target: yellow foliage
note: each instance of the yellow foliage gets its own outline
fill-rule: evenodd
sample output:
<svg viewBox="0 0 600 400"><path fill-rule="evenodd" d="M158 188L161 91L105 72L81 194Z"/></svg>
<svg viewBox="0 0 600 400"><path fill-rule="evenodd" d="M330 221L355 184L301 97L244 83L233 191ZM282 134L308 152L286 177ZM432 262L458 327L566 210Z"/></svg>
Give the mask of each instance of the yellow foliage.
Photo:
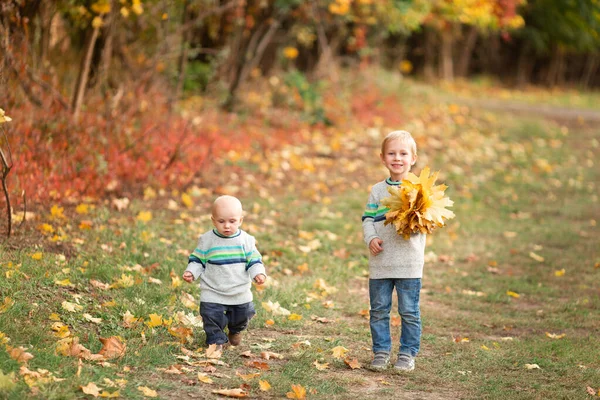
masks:
<svg viewBox="0 0 600 400"><path fill-rule="evenodd" d="M382 205L388 208L385 225L393 224L398 234L408 239L412 233L432 233L435 228L444 226L445 220L454 218L454 213L446 208L453 205L453 201L443 195L447 185L434 185L439 172L430 175L430 169L426 166L418 177L410 172L399 187L392 187L388 188L390 196L381 201Z"/></svg>
<svg viewBox="0 0 600 400"><path fill-rule="evenodd" d="M4 110L0 108L0 124L4 124L3 123L12 121L12 119L6 115Z"/></svg>

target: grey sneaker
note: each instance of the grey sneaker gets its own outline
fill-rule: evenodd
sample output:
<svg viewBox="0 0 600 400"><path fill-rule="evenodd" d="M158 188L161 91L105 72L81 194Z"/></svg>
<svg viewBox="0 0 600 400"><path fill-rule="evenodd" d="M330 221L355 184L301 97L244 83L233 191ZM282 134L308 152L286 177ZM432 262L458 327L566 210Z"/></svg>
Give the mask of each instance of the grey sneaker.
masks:
<svg viewBox="0 0 600 400"><path fill-rule="evenodd" d="M380 371L384 370L388 367L390 358L389 353L385 352L375 352L373 360L370 365L370 369L374 371Z"/></svg>
<svg viewBox="0 0 600 400"><path fill-rule="evenodd" d="M413 371L415 367L415 358L407 354L402 353L398 355L398 358L394 366L395 371L400 372L406 372Z"/></svg>

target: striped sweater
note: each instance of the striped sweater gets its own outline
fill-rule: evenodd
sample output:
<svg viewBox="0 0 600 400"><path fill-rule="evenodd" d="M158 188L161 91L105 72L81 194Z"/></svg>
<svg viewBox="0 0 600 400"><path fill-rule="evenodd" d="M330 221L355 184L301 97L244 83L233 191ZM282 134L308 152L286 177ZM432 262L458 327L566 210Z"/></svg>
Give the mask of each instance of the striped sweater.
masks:
<svg viewBox="0 0 600 400"><path fill-rule="evenodd" d="M255 238L242 230L231 236L227 237L220 234L218 230L214 229L200 236L197 247L189 257L186 271L192 272L195 280L200 278L200 301L230 305L237 305L252 302L251 282L257 274L266 274L261 255L255 245Z"/></svg>
<svg viewBox="0 0 600 400"><path fill-rule="evenodd" d="M383 251L374 257L369 250L369 261L370 279L422 278L426 235L421 233L414 234L407 240L397 234L392 224L384 226L385 215L389 209L381 204L381 199L389 196L388 186L399 186L401 182L395 182L388 177L385 181L379 182L373 186L362 219L364 239L367 245L375 238L380 238L383 242L382 246Z"/></svg>

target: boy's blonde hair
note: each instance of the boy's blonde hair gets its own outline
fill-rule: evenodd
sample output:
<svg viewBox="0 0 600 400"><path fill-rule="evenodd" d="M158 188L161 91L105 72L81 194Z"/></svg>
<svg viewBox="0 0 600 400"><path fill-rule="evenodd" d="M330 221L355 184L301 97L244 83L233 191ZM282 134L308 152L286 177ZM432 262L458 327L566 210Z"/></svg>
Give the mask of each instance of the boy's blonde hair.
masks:
<svg viewBox="0 0 600 400"><path fill-rule="evenodd" d="M417 154L417 148L416 143L414 139L411 134L407 131L401 130L396 130L398 131L393 131L389 133L384 139L381 145L381 154L385 154L385 151L387 143L393 140L400 140L410 145L412 151L414 156L418 155Z"/></svg>

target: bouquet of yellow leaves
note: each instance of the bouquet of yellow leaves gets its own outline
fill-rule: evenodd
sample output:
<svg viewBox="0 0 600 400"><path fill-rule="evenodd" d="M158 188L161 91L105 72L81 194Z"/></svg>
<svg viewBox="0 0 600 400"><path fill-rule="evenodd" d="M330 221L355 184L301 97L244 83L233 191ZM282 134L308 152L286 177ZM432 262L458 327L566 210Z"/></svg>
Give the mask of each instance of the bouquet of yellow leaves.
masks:
<svg viewBox="0 0 600 400"><path fill-rule="evenodd" d="M451 211L445 208L453 205L453 201L443 195L447 185L434 185L439 172L430 175L430 167L425 167L421 172L420 177L410 172L399 187L389 187L388 190L391 196L381 200L381 204L389 209L385 216L386 218L385 225L393 224L398 234L409 240L411 233L431 233L437 227L443 227L446 220L454 218L455 214Z"/></svg>

